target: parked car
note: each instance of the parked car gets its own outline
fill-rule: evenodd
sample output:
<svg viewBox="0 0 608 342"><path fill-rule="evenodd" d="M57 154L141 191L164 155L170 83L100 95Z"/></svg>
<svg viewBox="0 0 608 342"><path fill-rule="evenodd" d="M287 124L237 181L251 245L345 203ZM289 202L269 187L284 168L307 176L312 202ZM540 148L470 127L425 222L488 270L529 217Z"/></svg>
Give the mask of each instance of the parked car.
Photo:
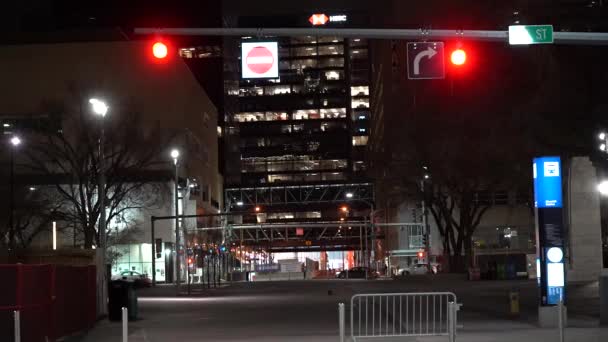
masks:
<svg viewBox="0 0 608 342"><path fill-rule="evenodd" d="M152 283L151 279L149 278L147 274L142 274L138 272L134 271L124 271L118 275L112 276L112 280L123 280L129 282L133 282L136 288L145 287L151 287Z"/></svg>
<svg viewBox="0 0 608 342"><path fill-rule="evenodd" d="M414 275L420 275L429 274L428 264L424 263L417 263L419 264L412 265L408 267L402 268L399 269L397 274L401 276ZM432 263L431 265L430 274L437 274L439 269L438 270L438 265Z"/></svg>
<svg viewBox="0 0 608 342"><path fill-rule="evenodd" d="M336 274L336 277L340 279L365 279L366 277L366 272L368 269L365 267L355 267L348 270L345 270L340 272ZM369 270L369 274L369 278L376 278L378 277L378 273L372 270Z"/></svg>

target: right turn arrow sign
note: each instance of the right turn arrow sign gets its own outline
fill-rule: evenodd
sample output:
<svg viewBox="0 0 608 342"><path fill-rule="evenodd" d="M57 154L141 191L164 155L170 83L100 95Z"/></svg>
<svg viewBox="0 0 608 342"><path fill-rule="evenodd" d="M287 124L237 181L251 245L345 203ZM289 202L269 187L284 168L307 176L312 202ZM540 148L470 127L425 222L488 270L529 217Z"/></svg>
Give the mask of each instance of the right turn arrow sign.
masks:
<svg viewBox="0 0 608 342"><path fill-rule="evenodd" d="M413 62L413 69L414 75L419 75L420 73L420 64L421 60L423 57L427 57L428 59L432 59L437 53L435 50L430 47L426 48L428 49L418 52L416 55Z"/></svg>
<svg viewBox="0 0 608 342"><path fill-rule="evenodd" d="M445 74L444 59L444 46L443 42L412 42L407 44L407 55L408 79L443 79Z"/></svg>

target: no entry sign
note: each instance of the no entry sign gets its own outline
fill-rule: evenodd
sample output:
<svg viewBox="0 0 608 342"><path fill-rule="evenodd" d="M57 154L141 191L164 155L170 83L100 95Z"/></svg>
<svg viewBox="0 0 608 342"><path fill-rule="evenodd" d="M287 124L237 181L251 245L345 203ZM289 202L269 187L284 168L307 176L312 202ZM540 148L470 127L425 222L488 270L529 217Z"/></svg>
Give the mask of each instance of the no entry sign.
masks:
<svg viewBox="0 0 608 342"><path fill-rule="evenodd" d="M241 56L242 68L242 78L246 79L257 78L278 78L278 42L242 42L242 52Z"/></svg>

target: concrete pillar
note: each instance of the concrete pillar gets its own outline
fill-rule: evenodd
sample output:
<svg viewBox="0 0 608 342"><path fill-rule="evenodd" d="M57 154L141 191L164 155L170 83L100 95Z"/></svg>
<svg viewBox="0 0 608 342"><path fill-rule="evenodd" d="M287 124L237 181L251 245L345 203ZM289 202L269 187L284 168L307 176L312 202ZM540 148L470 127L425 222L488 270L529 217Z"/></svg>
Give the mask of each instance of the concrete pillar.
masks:
<svg viewBox="0 0 608 342"><path fill-rule="evenodd" d="M602 248L599 194L597 190L598 181L595 168L588 157L575 157L570 160L569 171L569 182L565 196L567 196L569 225L568 237L569 253L570 259L567 276L567 281L597 281L602 268Z"/></svg>

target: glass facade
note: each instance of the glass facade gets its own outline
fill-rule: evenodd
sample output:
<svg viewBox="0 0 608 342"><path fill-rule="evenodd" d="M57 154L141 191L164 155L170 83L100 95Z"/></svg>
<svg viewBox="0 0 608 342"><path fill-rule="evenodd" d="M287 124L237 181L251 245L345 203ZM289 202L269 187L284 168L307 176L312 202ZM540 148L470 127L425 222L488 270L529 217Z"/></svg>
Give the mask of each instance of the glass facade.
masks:
<svg viewBox="0 0 608 342"><path fill-rule="evenodd" d="M346 39L328 36L318 37L302 37L279 38L279 78L271 80L240 80L238 94L240 110L228 120L238 128L241 168L241 183L250 185L273 183L307 183L348 180L366 168L359 159L355 168L352 160L353 148L367 144L370 115L370 100L368 47L366 39Z"/></svg>
<svg viewBox="0 0 608 342"><path fill-rule="evenodd" d="M116 259L112 262L112 275L118 275L125 271L134 271L142 274L146 274L152 279L152 245L148 243L138 244L119 245L111 247L111 253L115 254ZM155 259L156 267L156 281L163 282L167 279L165 263L167 258L171 255L171 249L164 250L167 246L163 243L162 253L160 253L160 257Z"/></svg>

